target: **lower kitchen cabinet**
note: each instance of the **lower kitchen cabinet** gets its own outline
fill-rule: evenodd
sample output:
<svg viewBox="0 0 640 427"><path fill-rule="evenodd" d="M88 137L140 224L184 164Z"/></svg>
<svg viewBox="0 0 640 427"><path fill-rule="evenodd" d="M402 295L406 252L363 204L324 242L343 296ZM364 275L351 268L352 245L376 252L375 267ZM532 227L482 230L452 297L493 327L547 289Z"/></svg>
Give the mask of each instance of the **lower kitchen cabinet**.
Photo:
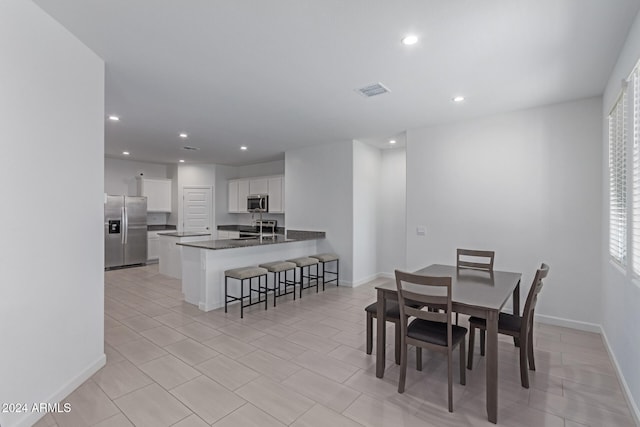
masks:
<svg viewBox="0 0 640 427"><path fill-rule="evenodd" d="M147 261L157 261L159 258L159 240L158 231L147 231Z"/></svg>
<svg viewBox="0 0 640 427"><path fill-rule="evenodd" d="M217 239L219 240L232 239L239 238L241 234L237 231L232 231L218 230L217 235Z"/></svg>

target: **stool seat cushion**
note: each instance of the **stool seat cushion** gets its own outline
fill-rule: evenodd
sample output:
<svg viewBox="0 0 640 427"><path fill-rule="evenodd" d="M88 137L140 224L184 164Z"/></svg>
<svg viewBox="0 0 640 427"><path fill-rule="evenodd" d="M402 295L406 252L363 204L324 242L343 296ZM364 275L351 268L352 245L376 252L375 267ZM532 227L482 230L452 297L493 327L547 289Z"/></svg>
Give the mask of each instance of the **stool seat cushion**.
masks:
<svg viewBox="0 0 640 427"><path fill-rule="evenodd" d="M259 267L245 267L241 268L231 269L225 271L225 276L230 277L241 280L244 279L256 277L264 275L268 273L267 269Z"/></svg>
<svg viewBox="0 0 640 427"><path fill-rule="evenodd" d="M334 261L339 259L338 255L334 253L320 253L322 254L311 255L311 259L312 258L318 259L321 262L329 262Z"/></svg>
<svg viewBox="0 0 640 427"><path fill-rule="evenodd" d="M301 258L290 259L286 261L296 264L297 267L301 267L318 264L318 259L314 258L306 257L299 257Z"/></svg>
<svg viewBox="0 0 640 427"><path fill-rule="evenodd" d="M260 264L259 267L265 268L270 272L279 272L291 270L296 268L296 264L291 262L283 261L275 261L277 262L272 262Z"/></svg>

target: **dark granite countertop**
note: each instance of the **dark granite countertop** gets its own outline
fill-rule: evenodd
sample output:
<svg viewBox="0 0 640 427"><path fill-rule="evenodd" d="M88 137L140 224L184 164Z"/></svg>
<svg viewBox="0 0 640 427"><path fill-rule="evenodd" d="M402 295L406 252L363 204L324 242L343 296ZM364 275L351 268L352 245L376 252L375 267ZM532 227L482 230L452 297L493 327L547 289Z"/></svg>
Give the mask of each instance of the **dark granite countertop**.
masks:
<svg viewBox="0 0 640 427"><path fill-rule="evenodd" d="M206 236L211 236L211 232L168 232L164 233L158 233L158 235L174 237L185 237Z"/></svg>
<svg viewBox="0 0 640 427"><path fill-rule="evenodd" d="M247 247L263 246L309 240L325 239L325 232L301 231L293 231L293 235L289 230L287 239L280 234L273 238L263 238L261 241L259 238L215 240L181 243L176 243L179 245L193 247L203 249L217 250Z"/></svg>
<svg viewBox="0 0 640 427"><path fill-rule="evenodd" d="M162 224L164 225L148 225L147 227L148 231L175 231L177 226L173 225L166 225Z"/></svg>

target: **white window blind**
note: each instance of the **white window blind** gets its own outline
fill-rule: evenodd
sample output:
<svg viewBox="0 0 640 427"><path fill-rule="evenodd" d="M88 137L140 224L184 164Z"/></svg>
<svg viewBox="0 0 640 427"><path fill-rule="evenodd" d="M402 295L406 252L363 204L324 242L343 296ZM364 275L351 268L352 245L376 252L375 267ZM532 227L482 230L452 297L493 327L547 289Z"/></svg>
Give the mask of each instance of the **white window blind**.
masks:
<svg viewBox="0 0 640 427"><path fill-rule="evenodd" d="M609 191L610 195L609 214L609 249L611 258L625 267L627 263L627 192L626 155L626 110L627 98L626 91L624 91L609 115Z"/></svg>
<svg viewBox="0 0 640 427"><path fill-rule="evenodd" d="M635 275L640 276L640 69L637 65L631 75L630 81L630 85L632 101L632 123L633 145L633 177L632 196L633 200L632 219L632 233L633 271Z"/></svg>

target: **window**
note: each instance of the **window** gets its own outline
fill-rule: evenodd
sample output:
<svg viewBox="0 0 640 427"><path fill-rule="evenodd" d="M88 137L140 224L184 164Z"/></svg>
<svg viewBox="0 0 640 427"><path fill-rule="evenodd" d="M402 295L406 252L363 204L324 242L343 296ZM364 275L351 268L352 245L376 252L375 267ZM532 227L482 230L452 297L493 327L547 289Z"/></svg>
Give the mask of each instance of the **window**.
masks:
<svg viewBox="0 0 640 427"><path fill-rule="evenodd" d="M625 124L626 102L626 91L623 92L608 117L609 131L609 193L610 197L609 210L609 251L612 259L622 265L626 265L627 244L627 208L626 185L627 178L626 169L626 137Z"/></svg>
<svg viewBox="0 0 640 427"><path fill-rule="evenodd" d="M633 257L633 271L635 275L640 276L640 69L637 65L631 75L630 88L632 95L632 112L633 118L631 131L633 135L633 177L632 196L633 200L632 219L632 237Z"/></svg>
<svg viewBox="0 0 640 427"><path fill-rule="evenodd" d="M635 276L640 277L640 61L623 84L623 90L608 116L609 164L609 252L612 260L625 268L629 268Z"/></svg>

